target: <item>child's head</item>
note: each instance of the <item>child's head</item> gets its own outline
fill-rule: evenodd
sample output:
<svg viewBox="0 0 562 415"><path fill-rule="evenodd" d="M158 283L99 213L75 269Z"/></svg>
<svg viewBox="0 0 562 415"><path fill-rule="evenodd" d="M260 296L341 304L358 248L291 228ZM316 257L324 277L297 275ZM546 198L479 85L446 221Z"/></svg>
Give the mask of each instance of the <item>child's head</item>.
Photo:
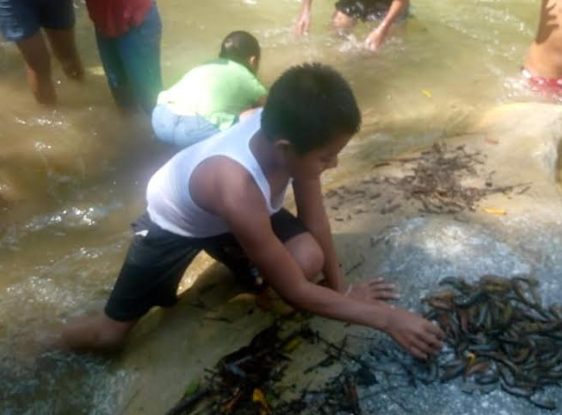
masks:
<svg viewBox="0 0 562 415"><path fill-rule="evenodd" d="M292 67L286 71L272 86L262 114L261 128L265 136L284 152L288 166L294 176L300 174L318 176L323 171L336 165L338 154L360 127L361 115L351 88L341 75L329 66L315 63Z"/></svg>
<svg viewBox="0 0 562 415"><path fill-rule="evenodd" d="M235 31L226 36L222 43L219 58L228 59L236 62L246 67L253 73L257 73L259 66L261 52L258 40L254 36L247 32L243 31Z"/></svg>
<svg viewBox="0 0 562 415"><path fill-rule="evenodd" d="M352 29L355 25L357 21L356 19L345 13L340 10L336 10L332 17L332 23L335 28L339 31L343 33Z"/></svg>

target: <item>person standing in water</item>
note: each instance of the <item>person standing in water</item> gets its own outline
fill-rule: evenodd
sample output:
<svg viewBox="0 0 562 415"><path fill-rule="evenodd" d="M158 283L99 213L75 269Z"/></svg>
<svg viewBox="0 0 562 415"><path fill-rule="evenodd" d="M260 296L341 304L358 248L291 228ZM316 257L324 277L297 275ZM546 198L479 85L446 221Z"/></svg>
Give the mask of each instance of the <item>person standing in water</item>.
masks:
<svg viewBox="0 0 562 415"><path fill-rule="evenodd" d="M0 0L0 29L4 38L8 41L15 42L25 62L27 76L30 88L37 102L41 104L50 105L56 104L57 97L52 78L50 54L43 33L45 33L54 55L61 64L63 70L68 78L76 80L82 80L85 73L76 48L74 30L75 20L73 0Z"/></svg>
<svg viewBox="0 0 562 415"><path fill-rule="evenodd" d="M394 23L406 18L408 14L409 4L409 0L338 0L335 4L335 10L332 20L334 27L339 30L349 30L353 28L358 20L365 21L379 21L380 23L368 36L365 41L365 45L371 50L378 50L386 38L391 27ZM302 4L301 11L295 26L295 30L298 35L307 34L310 28L311 12L312 0L302 0Z"/></svg>
<svg viewBox="0 0 562 415"><path fill-rule="evenodd" d="M535 39L531 46L524 65L523 75L529 82L532 89L550 95L562 96L562 10L562 0L542 0L540 12L540 19L538 31Z"/></svg>
<svg viewBox="0 0 562 415"><path fill-rule="evenodd" d="M160 62L161 20L155 2L151 0L86 0L88 11L96 30L96 38L100 56L112 94L117 105L124 108L133 109L139 107L150 115L155 105L158 94L162 89Z"/></svg>
<svg viewBox="0 0 562 415"><path fill-rule="evenodd" d="M152 125L157 139L181 147L191 145L229 128L238 121L241 113L265 103L267 91L256 76L259 66L261 53L258 40L248 32L236 31L229 34L222 42L218 58L192 69L176 84L169 89L160 93L157 105L152 114Z"/></svg>

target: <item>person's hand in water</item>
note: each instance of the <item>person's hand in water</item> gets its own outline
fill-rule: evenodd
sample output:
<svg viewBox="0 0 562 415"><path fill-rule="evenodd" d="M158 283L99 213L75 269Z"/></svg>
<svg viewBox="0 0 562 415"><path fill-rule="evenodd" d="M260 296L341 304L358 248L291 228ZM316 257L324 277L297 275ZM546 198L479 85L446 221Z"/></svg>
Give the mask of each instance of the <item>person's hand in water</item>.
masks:
<svg viewBox="0 0 562 415"><path fill-rule="evenodd" d="M446 336L441 329L434 324L418 315L403 309L398 308L394 308L389 314L386 326L383 330L409 353L420 359L426 359L432 355L437 354L443 346L442 341Z"/></svg>
<svg viewBox="0 0 562 415"><path fill-rule="evenodd" d="M387 26L380 26L372 31L366 39L365 41L365 45L369 50L373 51L377 51L380 47L384 41L388 32Z"/></svg>
<svg viewBox="0 0 562 415"><path fill-rule="evenodd" d="M345 295L351 298L361 301L382 301L395 300L399 298L399 295L395 292L396 288L395 284L387 283L381 276L380 278L350 284L347 289Z"/></svg>
<svg viewBox="0 0 562 415"><path fill-rule="evenodd" d="M311 16L310 15L310 11L308 8L304 7L301 11L301 12L296 22L295 27L295 33L299 36L303 35L307 35L309 33Z"/></svg>

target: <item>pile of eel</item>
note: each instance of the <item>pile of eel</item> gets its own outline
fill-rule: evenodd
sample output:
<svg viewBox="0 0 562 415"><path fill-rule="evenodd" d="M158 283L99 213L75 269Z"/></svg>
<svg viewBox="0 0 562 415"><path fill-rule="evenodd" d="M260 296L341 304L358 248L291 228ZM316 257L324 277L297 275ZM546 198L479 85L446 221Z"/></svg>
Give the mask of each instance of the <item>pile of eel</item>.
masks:
<svg viewBox="0 0 562 415"><path fill-rule="evenodd" d="M437 322L446 334L446 342L449 346L449 353L444 353L428 364L428 381L439 380L443 382L460 377L464 378L465 390L476 389L487 391L499 388L512 395L525 398L543 409L556 409L555 402L539 398L540 393L546 386L562 384L562 308L558 305L545 306L538 292L538 280L528 276L510 278L488 275L472 284L461 278L447 277L440 281L441 290L431 294L424 299L426 317Z"/></svg>
<svg viewBox="0 0 562 415"><path fill-rule="evenodd" d="M505 277L486 275L473 283L462 278L448 277L440 281L440 288L426 296L422 301L424 315L442 328L446 335L446 345L438 356L428 361L415 360L389 338L380 335L368 336L346 334L340 344L332 343L310 328L307 316L304 321L280 320L257 334L249 344L225 356L198 383L187 386L186 395L165 415L247 415L348 414L385 413L385 403L393 403L405 413L416 413L401 396L417 387L439 388L440 383L460 379L461 390L467 393L501 391L527 400L535 406L550 410L556 409L556 403L546 398L545 387L562 385L562 307L558 305L544 305L538 290L538 281L530 276ZM303 374L324 379L324 383L315 387L288 384L284 375L293 353L303 343L319 345L314 350L320 353L309 367L301 368Z"/></svg>
<svg viewBox="0 0 562 415"><path fill-rule="evenodd" d="M436 143L430 149L423 151L419 157L406 158L394 160L410 167L411 172L399 178L386 177L385 181L403 192L406 198L416 200L422 207L420 211L428 213L456 213L466 210L474 211L478 202L485 196L496 193L507 193L522 185L506 186L494 186L492 182L493 171L488 175L483 187L467 186L462 183L463 178L469 176L477 176L476 166L484 164L483 155L478 151L470 152L462 145L452 148L443 143ZM518 192L520 194L528 190L528 186Z"/></svg>
<svg viewBox="0 0 562 415"><path fill-rule="evenodd" d="M445 143L435 143L432 147L422 152L417 156L397 158L379 164L375 167L401 163L403 175L370 175L355 183L332 189L326 193L326 204L331 211L336 221L343 221L351 219L353 215L376 211L384 215L391 213L408 203L416 207L419 212L433 214L455 214L465 211L475 211L480 201L487 196L500 193L521 195L531 188L529 183L500 186L493 183L494 171L484 173L480 167L484 165L485 155L478 151L468 151L465 145L450 146ZM477 179L468 184L466 178ZM477 178L485 174L481 180ZM344 205L349 209L341 209Z"/></svg>

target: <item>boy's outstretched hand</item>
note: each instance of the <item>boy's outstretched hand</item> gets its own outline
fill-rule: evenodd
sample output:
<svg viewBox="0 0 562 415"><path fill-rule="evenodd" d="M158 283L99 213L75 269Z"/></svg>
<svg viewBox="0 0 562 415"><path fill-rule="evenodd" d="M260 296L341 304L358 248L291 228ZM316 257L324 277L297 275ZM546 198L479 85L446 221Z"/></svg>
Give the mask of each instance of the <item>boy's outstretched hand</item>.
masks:
<svg viewBox="0 0 562 415"><path fill-rule="evenodd" d="M365 45L369 50L373 51L377 51L385 40L388 31L387 27L380 26L371 32L368 36L365 41Z"/></svg>
<svg viewBox="0 0 562 415"><path fill-rule="evenodd" d="M400 308L395 308L389 313L387 323L384 331L390 336L408 352L421 359L426 359L431 355L437 354L442 349L442 340L446 337L441 329L429 321L416 314Z"/></svg>
<svg viewBox="0 0 562 415"><path fill-rule="evenodd" d="M310 25L310 11L308 10L303 10L300 14L295 24L295 32L297 36L305 35L309 33Z"/></svg>
<svg viewBox="0 0 562 415"><path fill-rule="evenodd" d="M395 284L388 283L381 277L374 279L350 284L346 293L348 297L361 301L384 301L397 299L401 296L395 292L396 288Z"/></svg>

